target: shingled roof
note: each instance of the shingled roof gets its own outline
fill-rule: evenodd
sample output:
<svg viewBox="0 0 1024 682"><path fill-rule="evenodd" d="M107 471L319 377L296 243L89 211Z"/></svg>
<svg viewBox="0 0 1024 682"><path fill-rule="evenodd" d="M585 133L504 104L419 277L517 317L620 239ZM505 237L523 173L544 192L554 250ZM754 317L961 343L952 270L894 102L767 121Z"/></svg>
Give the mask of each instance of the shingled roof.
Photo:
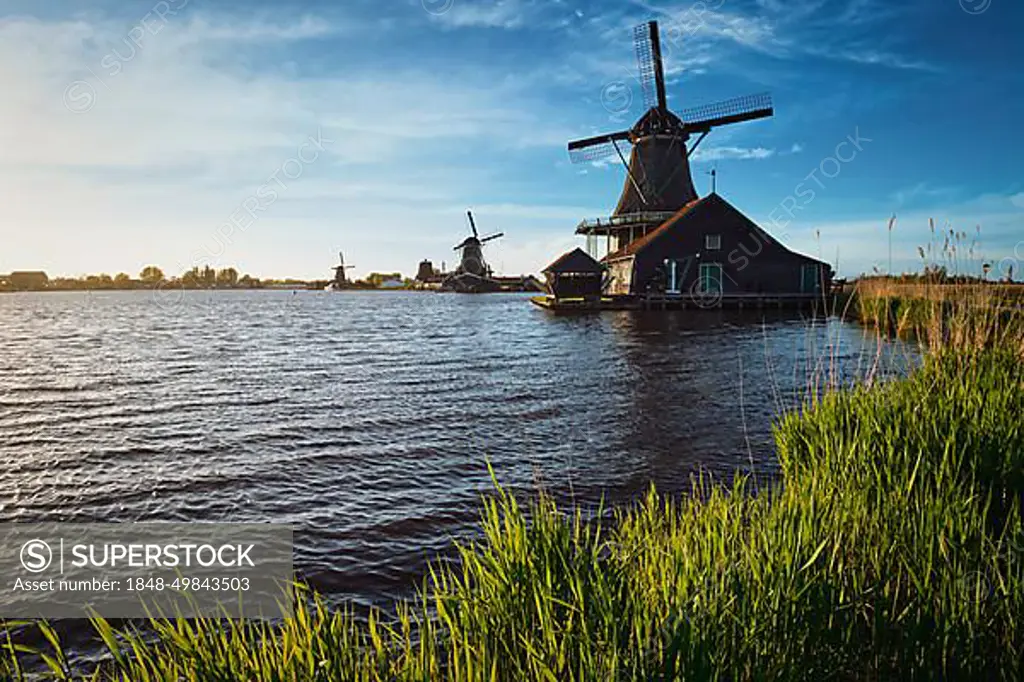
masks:
<svg viewBox="0 0 1024 682"><path fill-rule="evenodd" d="M543 270L543 273L566 273L570 272L579 273L600 273L604 268L601 263L592 257L580 248L576 248L563 254Z"/></svg>

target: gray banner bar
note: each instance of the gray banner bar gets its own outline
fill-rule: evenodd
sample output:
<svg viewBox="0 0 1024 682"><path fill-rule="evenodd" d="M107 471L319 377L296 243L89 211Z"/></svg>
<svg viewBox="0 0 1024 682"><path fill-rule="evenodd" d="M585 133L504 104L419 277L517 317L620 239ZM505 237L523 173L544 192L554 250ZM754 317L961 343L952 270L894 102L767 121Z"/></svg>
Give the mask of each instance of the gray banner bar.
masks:
<svg viewBox="0 0 1024 682"><path fill-rule="evenodd" d="M289 526L267 524L141 523L107 524L67 524L0 524L0 618L81 618L96 614L108 618L139 618L153 615L193 617L276 618L292 614L293 532Z"/></svg>

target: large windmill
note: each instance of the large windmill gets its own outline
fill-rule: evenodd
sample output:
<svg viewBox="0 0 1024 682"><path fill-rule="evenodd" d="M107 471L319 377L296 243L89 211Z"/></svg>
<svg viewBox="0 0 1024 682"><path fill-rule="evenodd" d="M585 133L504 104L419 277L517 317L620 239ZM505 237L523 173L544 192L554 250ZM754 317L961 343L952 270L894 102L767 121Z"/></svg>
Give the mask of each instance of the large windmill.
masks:
<svg viewBox="0 0 1024 682"><path fill-rule="evenodd" d="M727 298L735 302L750 301L762 296L787 296L810 303L828 291L832 273L828 264L786 248L713 190L709 196L697 198L688 161L704 138L716 127L773 116L774 111L769 95L754 95L675 113L668 110L658 26L653 20L635 29L636 50L646 111L631 128L572 142L567 146L574 161L592 160L617 153L626 170L626 182L611 218L582 222L575 232L586 235L589 259L578 253L556 260L547 270L555 300L565 291L601 306L607 295L611 306L671 302L682 307L695 303L698 307L721 306ZM732 256L753 239L757 240L757 258L737 262ZM598 264L598 236L607 237L607 250ZM632 145L628 163L619 143Z"/></svg>
<svg viewBox="0 0 1024 682"><path fill-rule="evenodd" d="M483 257L483 244L503 236L501 232L482 238L480 237L471 211L467 211L470 226L472 234L454 247L454 251L461 251L460 264L452 274L442 283L442 289L471 293L477 293L497 290L500 286L492 278L492 272Z"/></svg>
<svg viewBox="0 0 1024 682"><path fill-rule="evenodd" d="M661 48L657 21L651 21L634 29L635 46L646 113L629 129L571 142L568 147L573 162L591 161L617 154L627 172L625 184L610 222L638 227L660 222L665 213L673 213L698 198L692 181L688 159L711 130L717 127L771 116L774 110L768 94L753 95L686 110L677 115L670 111L667 104ZM619 143L632 145L628 164ZM584 223L577 232L587 234L598 234L586 231ZM606 229L599 234L613 234ZM618 235L620 246L624 236Z"/></svg>

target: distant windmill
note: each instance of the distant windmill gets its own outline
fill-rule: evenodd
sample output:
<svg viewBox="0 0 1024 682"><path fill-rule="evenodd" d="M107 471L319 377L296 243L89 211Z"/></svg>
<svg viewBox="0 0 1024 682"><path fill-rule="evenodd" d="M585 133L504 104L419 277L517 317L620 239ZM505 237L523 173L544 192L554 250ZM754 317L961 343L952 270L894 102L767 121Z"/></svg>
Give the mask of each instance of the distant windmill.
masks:
<svg viewBox="0 0 1024 682"><path fill-rule="evenodd" d="M483 277L490 276L490 270L483 258L482 245L488 242L504 236L501 232L480 239L471 210L467 214L473 236L468 237L452 250L461 251L461 261L457 271Z"/></svg>
<svg viewBox="0 0 1024 682"><path fill-rule="evenodd" d="M339 252L339 265L334 267L335 276L334 280L328 288L331 289L340 289L345 287L349 284L346 273L346 270L354 268L355 266L345 264L343 252Z"/></svg>
<svg viewBox="0 0 1024 682"><path fill-rule="evenodd" d="M446 278L442 284L442 290L456 291L470 293L478 293L497 290L500 285L492 279L492 272L483 257L483 244L504 236L501 232L480 239L471 210L467 213L472 234L454 247L455 251L461 251L460 263L452 274Z"/></svg>
<svg viewBox="0 0 1024 682"><path fill-rule="evenodd" d="M625 185L613 216L620 216L645 212L675 212L698 197L692 181L688 159L713 128L772 116L774 112L770 96L766 94L753 95L682 111L679 117L668 109L658 25L655 20L634 28L634 39L645 106L650 109L629 129L571 142L568 147L573 163L595 160L617 154L628 172ZM618 142L632 144L632 150L628 164ZM693 144L687 145L693 135L699 136Z"/></svg>

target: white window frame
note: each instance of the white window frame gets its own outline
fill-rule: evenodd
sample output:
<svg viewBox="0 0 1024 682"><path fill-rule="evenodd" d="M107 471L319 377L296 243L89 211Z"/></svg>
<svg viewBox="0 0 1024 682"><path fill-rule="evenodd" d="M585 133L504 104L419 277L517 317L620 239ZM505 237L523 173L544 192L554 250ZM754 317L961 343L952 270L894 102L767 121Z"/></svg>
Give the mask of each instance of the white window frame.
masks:
<svg viewBox="0 0 1024 682"><path fill-rule="evenodd" d="M721 234L705 234L705 250L712 251L716 251L721 250Z"/></svg>

